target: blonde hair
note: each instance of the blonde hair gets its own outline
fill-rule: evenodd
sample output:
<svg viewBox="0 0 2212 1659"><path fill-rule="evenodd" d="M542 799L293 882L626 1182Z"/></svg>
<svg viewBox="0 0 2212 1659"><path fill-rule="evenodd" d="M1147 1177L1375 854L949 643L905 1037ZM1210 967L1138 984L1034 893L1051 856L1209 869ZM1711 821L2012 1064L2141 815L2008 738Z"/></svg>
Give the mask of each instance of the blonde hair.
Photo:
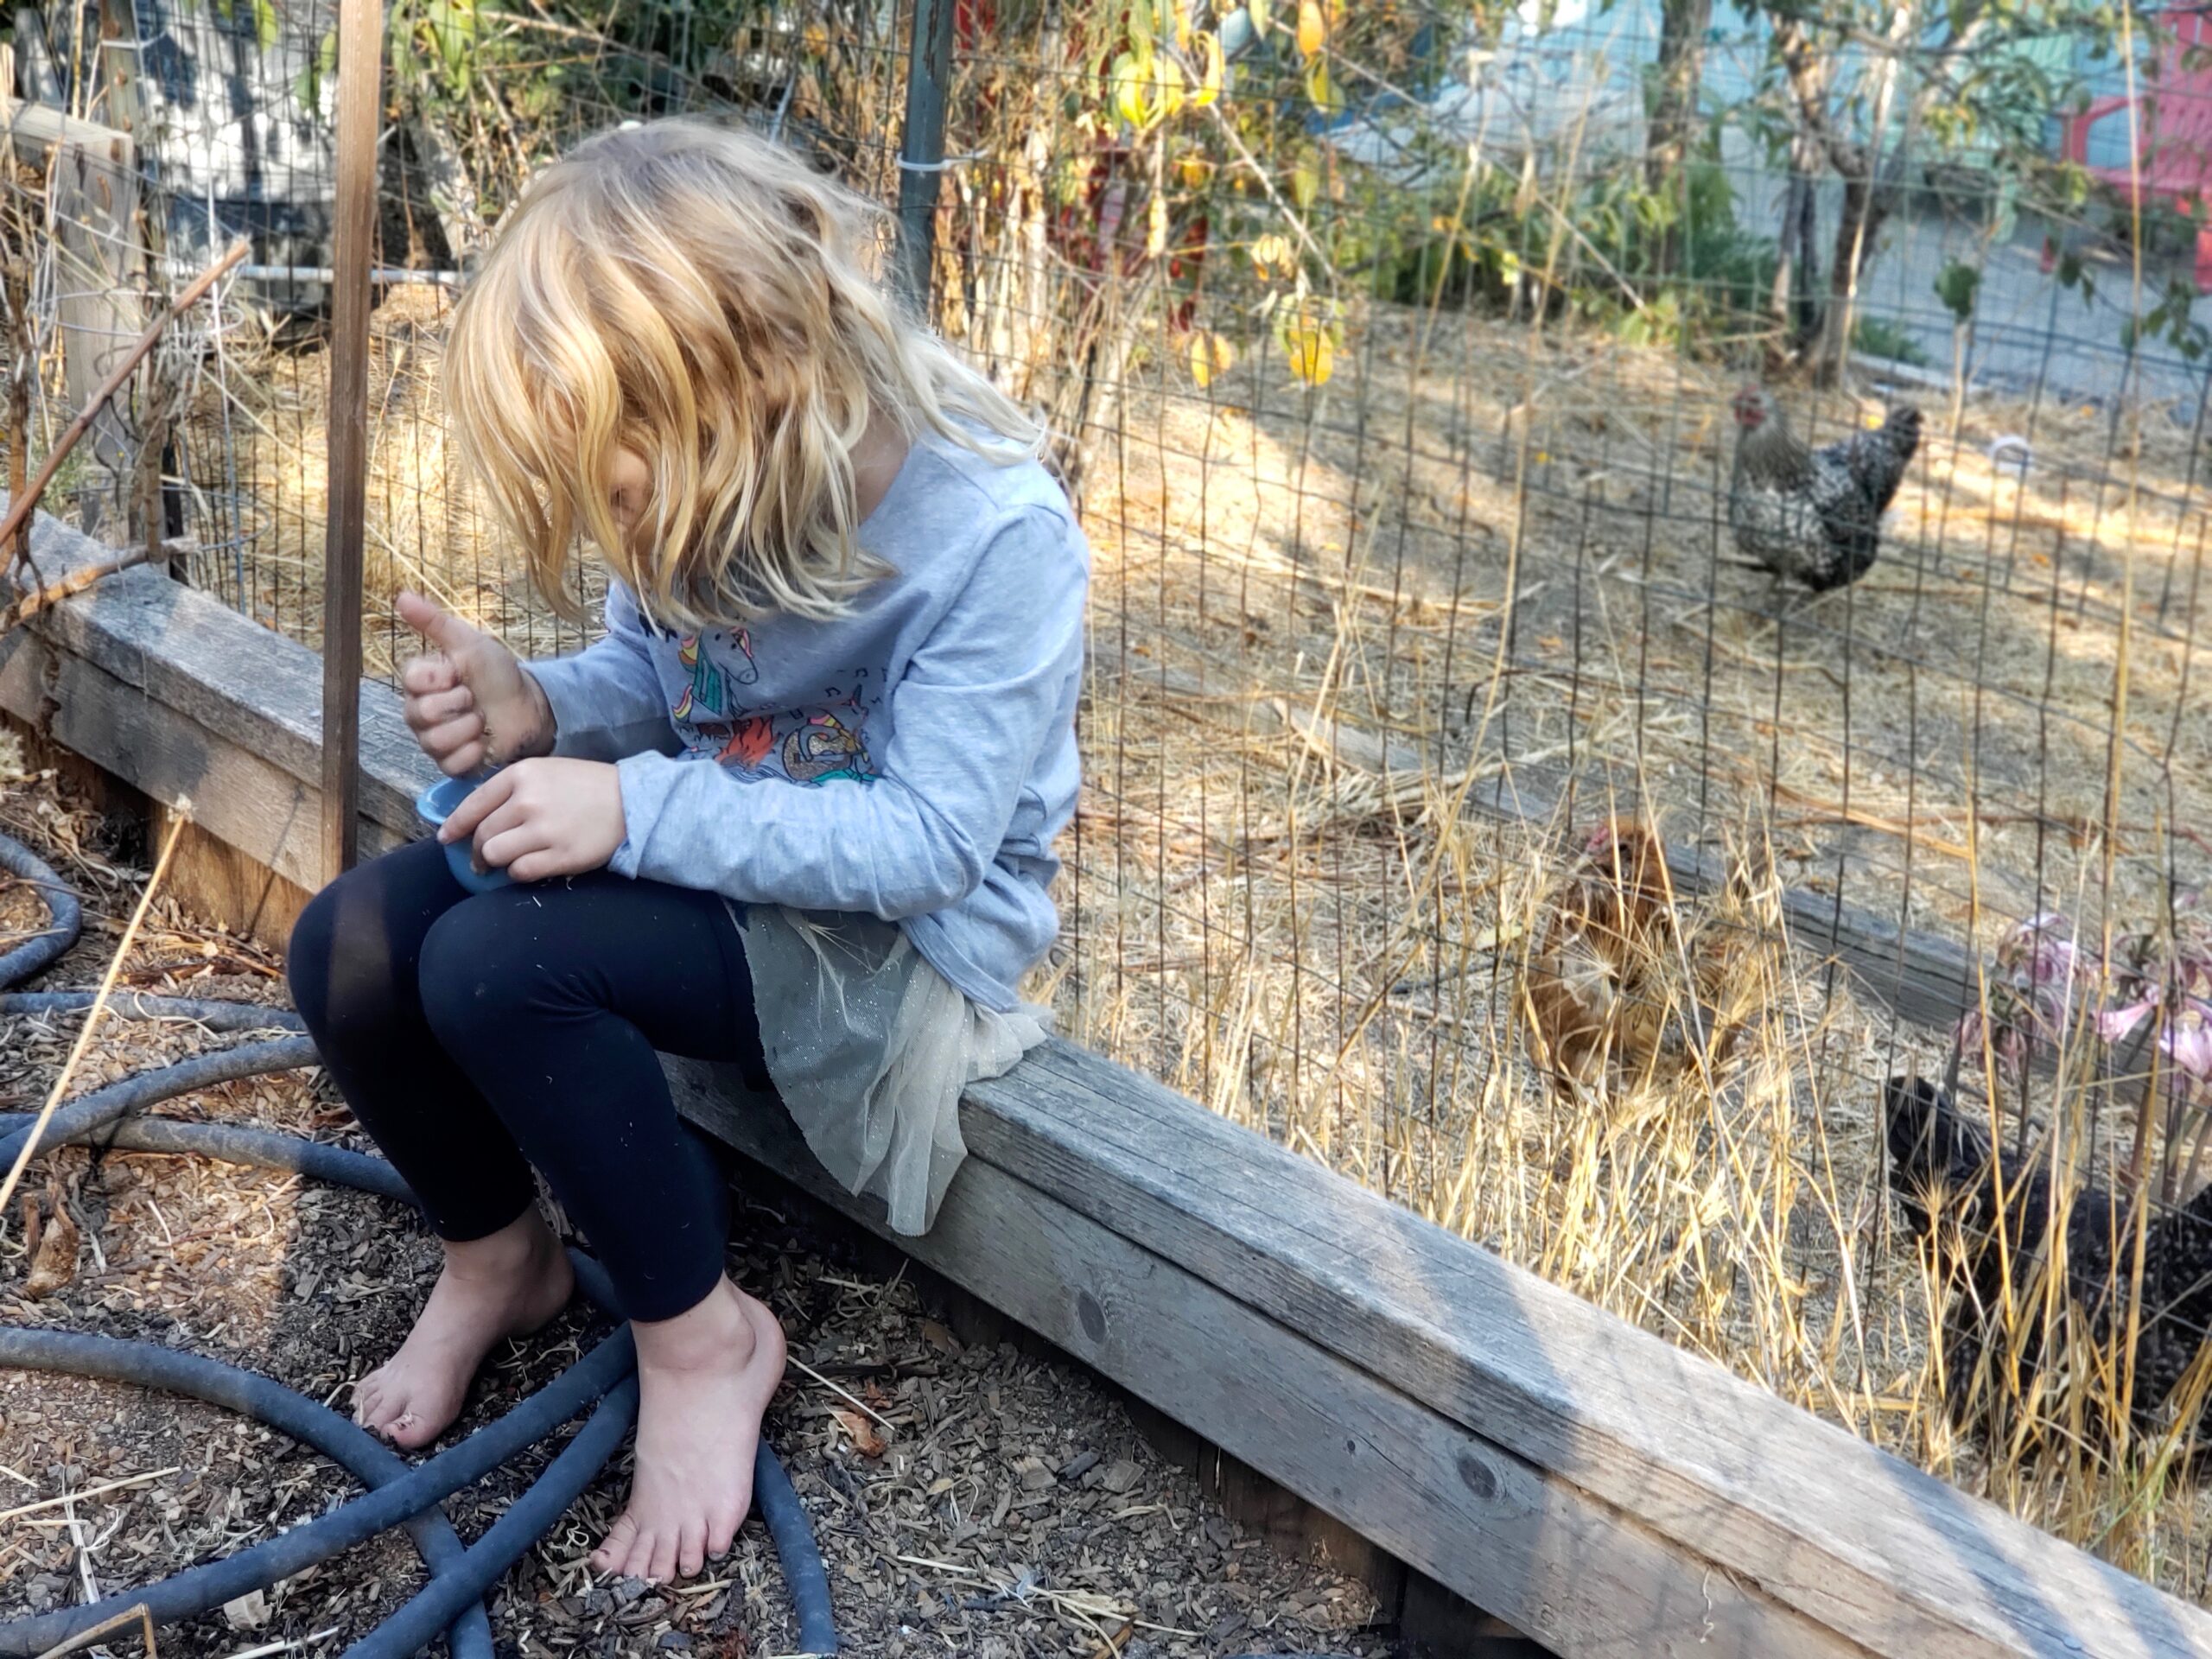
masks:
<svg viewBox="0 0 2212 1659"><path fill-rule="evenodd" d="M575 615L568 556L578 531L588 531L654 622L688 630L783 613L831 618L887 570L858 546L853 451L879 411L911 442L928 432L1002 461L1037 454L1044 436L1034 422L897 305L874 276L887 216L779 144L715 123L685 118L631 127L594 137L537 176L510 213L456 309L443 371L455 436L550 603ZM652 469L652 499L628 535L614 524L606 481L619 448L633 449Z"/></svg>

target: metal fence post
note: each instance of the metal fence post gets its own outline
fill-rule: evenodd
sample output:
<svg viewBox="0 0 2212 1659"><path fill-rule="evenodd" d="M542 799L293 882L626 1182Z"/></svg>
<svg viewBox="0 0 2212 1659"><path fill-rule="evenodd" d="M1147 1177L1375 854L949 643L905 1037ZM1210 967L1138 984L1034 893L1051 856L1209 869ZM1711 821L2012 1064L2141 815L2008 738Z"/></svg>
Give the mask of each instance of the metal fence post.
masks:
<svg viewBox="0 0 2212 1659"><path fill-rule="evenodd" d="M944 124L954 41L955 0L914 0L904 125L899 158L899 230L896 288L918 317L931 317L934 219L944 164Z"/></svg>
<svg viewBox="0 0 2212 1659"><path fill-rule="evenodd" d="M330 397L327 429L327 496L325 547L321 844L324 880L334 879L353 865L358 852L359 775L359 757L365 492L369 275L375 228L376 159L381 83L382 7L379 0L339 0L335 202L331 304Z"/></svg>

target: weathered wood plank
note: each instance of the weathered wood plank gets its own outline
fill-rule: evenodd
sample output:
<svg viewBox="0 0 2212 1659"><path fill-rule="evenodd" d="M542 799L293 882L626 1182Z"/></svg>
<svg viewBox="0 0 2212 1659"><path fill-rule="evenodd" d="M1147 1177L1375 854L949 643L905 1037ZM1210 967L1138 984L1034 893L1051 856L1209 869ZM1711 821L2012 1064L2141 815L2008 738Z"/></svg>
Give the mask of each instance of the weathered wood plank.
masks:
<svg viewBox="0 0 2212 1659"><path fill-rule="evenodd" d="M166 776L175 780L240 753L305 788L305 798L283 812L303 810L311 822L321 806L321 657L156 570L137 569L111 576L0 642L0 652L16 652L23 639L46 640L58 661L81 661L112 680L118 711L136 703L135 721L178 718L201 735L201 755L166 762ZM398 696L383 685L360 687L363 847L389 847L417 833L413 797L436 774L400 721ZM43 515L34 519L30 549L50 581L109 556L103 545ZM321 878L290 855L263 856L271 843L241 826L241 838L218 834L310 890ZM254 814L277 811L271 785L254 796ZM161 798L174 799L122 767L110 767ZM194 798L202 820L218 805ZM16 708L16 715L36 723L35 708Z"/></svg>
<svg viewBox="0 0 2212 1659"><path fill-rule="evenodd" d="M44 152L48 157L48 189L55 253L56 331L63 358L65 419L82 409L145 325L136 283L143 264L137 219L140 190L137 149L130 134L70 116L63 110L10 98L0 110L0 129L12 147ZM136 467L137 435L123 406L113 402L97 416L89 433L89 454L107 481L84 505L97 515L120 502Z"/></svg>
<svg viewBox="0 0 2212 1659"><path fill-rule="evenodd" d="M1493 1256L1101 1058L1053 1043L1005 1078L971 1089L963 1128L974 1154L1198 1276L1535 1466L1554 1471L1873 1652L1902 1656L2212 1654L2212 1618Z"/></svg>
<svg viewBox="0 0 2212 1659"><path fill-rule="evenodd" d="M212 598L149 569L124 571L40 617L34 630L63 652L99 667L119 682L309 786L320 782L321 658L309 648L273 633ZM413 798L436 773L404 728L396 693L378 683L362 685L362 817L383 830L379 839L365 829L365 844L383 845L416 832ZM111 556L109 549L41 514L34 520L33 553L50 581Z"/></svg>
<svg viewBox="0 0 2212 1659"><path fill-rule="evenodd" d="M934 1230L919 1240L890 1234L877 1206L853 1200L825 1176L775 1101L750 1095L728 1071L684 1060L669 1062L680 1103L703 1127L862 1224L1411 1564L1564 1654L1618 1659L1833 1659L1866 1652L1562 1479L1528 1464L1211 1285L979 1158L962 1170Z"/></svg>
<svg viewBox="0 0 2212 1659"><path fill-rule="evenodd" d="M133 141L130 132L78 118L53 105L8 96L0 97L0 135L15 142L18 147L44 149L60 143L75 144L126 159L133 155Z"/></svg>
<svg viewBox="0 0 2212 1659"><path fill-rule="evenodd" d="M194 820L207 831L289 882L311 889L320 882L315 793L296 778L232 741L219 737L83 659L41 645L0 644L0 708L41 729L45 735L133 785L167 808L189 800ZM404 838L378 823L364 825L364 842L381 851Z"/></svg>
<svg viewBox="0 0 2212 1659"><path fill-rule="evenodd" d="M1956 1491L1118 1067L1053 1044L1006 1077L970 1090L963 1122L973 1154L936 1233L906 1247L1430 1574L1573 1655L1685 1652L1959 1656L2092 1654L2125 1659L2212 1653L2212 1619ZM291 824L314 823L315 658L148 570L118 576L0 644L0 696L155 793L238 794L228 831L281 861ZM388 696L364 698L364 823L408 834L413 789L429 775ZM777 1116L738 1108L680 1069L695 1108L792 1176L826 1185ZM41 556L68 550L41 524Z"/></svg>

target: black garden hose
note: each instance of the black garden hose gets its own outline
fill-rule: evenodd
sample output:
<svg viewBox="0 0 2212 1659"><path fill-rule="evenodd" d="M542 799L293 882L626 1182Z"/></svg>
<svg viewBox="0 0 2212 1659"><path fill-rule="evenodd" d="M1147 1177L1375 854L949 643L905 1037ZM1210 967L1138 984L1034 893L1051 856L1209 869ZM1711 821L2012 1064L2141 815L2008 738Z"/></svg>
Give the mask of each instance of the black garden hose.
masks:
<svg viewBox="0 0 2212 1659"><path fill-rule="evenodd" d="M157 995L126 989L112 992L106 1005L109 1013L118 1018L147 1020L168 1020L200 1026L213 1033L271 1030L304 1032L304 1023L296 1012L254 1004ZM98 995L91 990L0 993L0 1015L82 1012L90 1008ZM11 982L0 975L0 985Z"/></svg>
<svg viewBox="0 0 2212 1659"><path fill-rule="evenodd" d="M455 1659L492 1659L493 1649L481 1598L530 1545L549 1530L616 1451L635 1418L634 1351L626 1328L496 1422L413 1468L347 1420L272 1380L207 1358L142 1343L0 1325L0 1364L73 1372L181 1392L238 1410L324 1452L372 1489L367 1494L259 1545L99 1603L0 1625L0 1659L37 1654L142 1602L159 1624L196 1615L296 1573L395 1524L408 1527L433 1574L429 1586L350 1650L346 1659L405 1659L446 1630ZM315 1064L313 1044L303 1034L235 1047L130 1077L74 1099L55 1114L39 1141L43 1147L73 1141L131 1149L198 1154L229 1161L302 1173L391 1198L413 1199L397 1173L381 1159L287 1135L232 1126L131 1118L144 1107L217 1082ZM764 1443L755 1459L754 1500L785 1571L804 1652L833 1656L838 1649L825 1572L806 1515L781 1465ZM437 1503L540 1440L595 1399L599 1403L584 1427L476 1544L464 1550ZM77 896L22 845L0 835L0 868L33 885L48 907L49 928L0 957L0 988L43 969L69 949L82 925ZM118 1017L191 1021L212 1031L300 1029L296 1014L242 1005L132 994L112 996L107 1007ZM0 992L0 1014L71 1013L90 1008L93 994ZM615 1314L612 1287L595 1262L574 1255L580 1287L603 1309ZM35 1119L0 1113L0 1168L13 1161Z"/></svg>
<svg viewBox="0 0 2212 1659"><path fill-rule="evenodd" d="M165 1118L139 1118L111 1122L66 1137L44 1136L42 1145L84 1144L103 1148L207 1156L226 1162L299 1173L411 1205L412 1193L393 1167L380 1158L286 1135L223 1123L194 1122ZM27 1128L35 1120L29 1115L0 1114L0 1135Z"/></svg>
<svg viewBox="0 0 2212 1659"><path fill-rule="evenodd" d="M47 969L72 946L81 931L82 911L77 894L48 866L22 844L0 834L0 871L14 875L37 892L48 912L48 926L0 955L0 990L11 987Z"/></svg>
<svg viewBox="0 0 2212 1659"><path fill-rule="evenodd" d="M132 1075L71 1099L54 1112L41 1138L41 1145L57 1145L151 1105L220 1083L317 1064L313 1039L302 1034L224 1049ZM12 1166L30 1131L29 1124L0 1139L0 1169Z"/></svg>
<svg viewBox="0 0 2212 1659"><path fill-rule="evenodd" d="M408 1466L395 1452L340 1414L266 1377L210 1358L150 1343L0 1325L0 1365L71 1373L187 1395L239 1413L311 1446L378 1492L392 1490L410 1475ZM236 1556L87 1605L0 1624L0 1654L16 1659L37 1656L143 1603L158 1624L210 1611L231 1599L268 1586L320 1557L311 1556L270 1573L227 1573ZM401 1516L433 1577L459 1571L467 1554L442 1510L418 1505ZM490 1624L480 1602L454 1619L449 1632L454 1659L493 1659ZM333 1516L292 1529L245 1555L295 1544Z"/></svg>

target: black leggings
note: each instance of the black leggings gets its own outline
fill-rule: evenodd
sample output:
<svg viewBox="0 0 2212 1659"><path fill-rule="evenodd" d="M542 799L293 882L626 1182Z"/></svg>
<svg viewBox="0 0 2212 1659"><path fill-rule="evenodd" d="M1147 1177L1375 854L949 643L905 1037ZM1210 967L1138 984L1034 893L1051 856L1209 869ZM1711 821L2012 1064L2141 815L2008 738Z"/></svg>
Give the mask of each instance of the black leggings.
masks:
<svg viewBox="0 0 2212 1659"><path fill-rule="evenodd" d="M722 899L710 893L599 873L472 895L453 880L440 845L425 840L365 864L328 886L308 904L292 935L289 971L294 999L346 1103L417 1195L435 1232L451 1243L481 1238L516 1221L534 1201L534 1163L607 1267L629 1317L652 1321L681 1313L708 1295L723 1269L725 1186L712 1152L677 1116L655 1049L739 1065L756 1088L767 1084L742 940Z"/></svg>

